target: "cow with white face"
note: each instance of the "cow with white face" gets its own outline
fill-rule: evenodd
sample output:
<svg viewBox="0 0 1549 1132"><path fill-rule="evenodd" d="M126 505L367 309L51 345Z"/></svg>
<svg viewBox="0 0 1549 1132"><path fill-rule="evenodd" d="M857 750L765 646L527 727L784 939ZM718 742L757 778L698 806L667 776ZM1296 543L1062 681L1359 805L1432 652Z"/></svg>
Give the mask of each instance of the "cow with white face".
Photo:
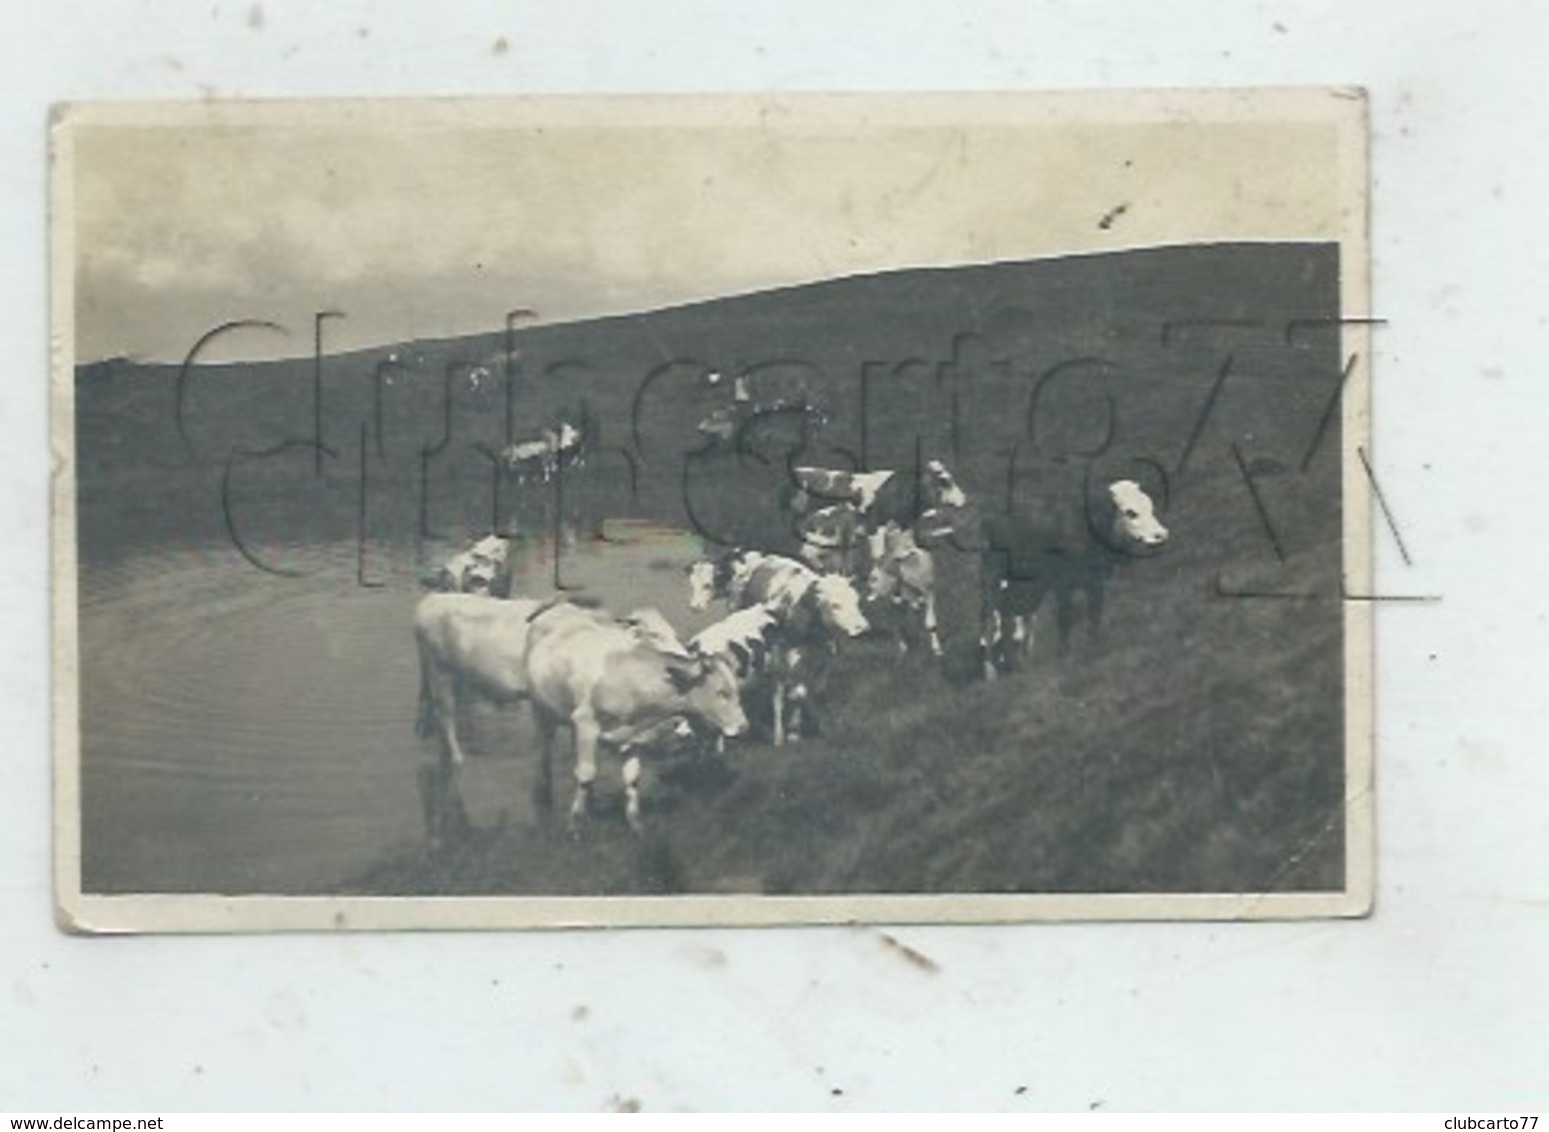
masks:
<svg viewBox="0 0 1549 1132"><path fill-rule="evenodd" d="M860 636L870 627L862 611L859 594L850 579L839 575L820 575L802 563L782 556L764 555L747 571L736 591L735 602L740 608L759 603L767 605L787 625L805 637L826 634L835 638Z"/></svg>
<svg viewBox="0 0 1549 1132"><path fill-rule="evenodd" d="M1042 509L1010 510L985 516L981 524L981 658L986 679L1023 664L1032 655L1034 617L1051 591L1055 599L1059 650L1066 653L1076 616L1075 599L1078 593L1084 597L1088 635L1095 640L1101 624L1107 583L1117 566L1162 550L1171 534L1158 518L1154 501L1140 484L1130 478L1109 481L1090 506L1075 498L1066 498Z"/></svg>
<svg viewBox="0 0 1549 1132"><path fill-rule="evenodd" d="M1166 542L1169 532L1156 517L1154 503L1138 483L1127 479L1111 483L1108 490L1113 514L1112 525L1109 532L1112 545L1120 548L1130 546L1148 549L1159 547Z"/></svg>
<svg viewBox="0 0 1549 1132"><path fill-rule="evenodd" d="M734 675L718 658L667 654L644 642L636 632L602 612L555 600L496 601L481 595L430 594L416 608L414 628L421 664L421 735L440 735L441 766L425 780L436 787L426 797L426 818L434 841L463 814L457 777L465 756L455 728L459 695L472 694L497 703L530 702L539 729L540 759L535 803L542 813L552 806L552 749L558 728L568 726L574 730L576 792L571 807L572 827L586 814L600 749L615 751L622 759L627 815L632 828L640 832L640 752L681 732L680 723L735 737L748 728Z"/></svg>
<svg viewBox="0 0 1549 1132"><path fill-rule="evenodd" d="M508 539L491 535L479 540L449 560L438 570L433 583L434 588L443 592L479 593L500 597L509 596L511 579L509 558L510 546Z"/></svg>

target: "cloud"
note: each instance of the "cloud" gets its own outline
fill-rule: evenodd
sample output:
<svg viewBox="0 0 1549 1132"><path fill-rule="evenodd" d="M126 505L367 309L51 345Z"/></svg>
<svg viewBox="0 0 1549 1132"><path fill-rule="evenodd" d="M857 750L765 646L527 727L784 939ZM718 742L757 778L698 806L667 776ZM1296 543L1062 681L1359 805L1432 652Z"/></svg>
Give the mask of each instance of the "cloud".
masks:
<svg viewBox="0 0 1549 1132"><path fill-rule="evenodd" d="M1218 238L1328 238L1339 229L1333 131L1317 122L1301 128L1197 122L959 121L947 116L870 130L820 121L773 131L703 119L693 128L616 128L599 119L545 129L532 124L428 128L411 113L290 122L279 111L265 124L83 127L75 147L80 349L180 357L191 327L243 316L309 321L311 310L349 310L345 342L493 329L510 305L532 306L551 319L613 313L841 275L920 265L1022 258L1088 248ZM1101 230L1098 220L1120 203L1128 205L1121 222Z"/></svg>

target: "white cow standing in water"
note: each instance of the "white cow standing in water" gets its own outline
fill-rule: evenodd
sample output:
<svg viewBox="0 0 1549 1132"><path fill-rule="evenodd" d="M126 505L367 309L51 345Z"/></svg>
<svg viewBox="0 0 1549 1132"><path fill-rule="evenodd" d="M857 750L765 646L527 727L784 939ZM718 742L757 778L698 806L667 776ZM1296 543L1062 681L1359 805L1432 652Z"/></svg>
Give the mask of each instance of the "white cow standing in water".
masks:
<svg viewBox="0 0 1549 1132"><path fill-rule="evenodd" d="M464 756L455 725L460 695L474 695L499 703L530 702L539 733L539 771L535 802L542 813L552 806L552 748L559 727L574 731L576 792L569 812L574 829L587 812L600 750L609 749L622 756L627 818L637 833L641 831L639 751L674 731L680 721L729 736L741 735L748 727L730 667L717 658L679 656L661 652L605 613L554 600L496 600L480 595L430 594L416 608L414 628L421 664L421 735L438 734L442 759L427 800L427 822L434 840L453 822L464 821L457 779Z"/></svg>

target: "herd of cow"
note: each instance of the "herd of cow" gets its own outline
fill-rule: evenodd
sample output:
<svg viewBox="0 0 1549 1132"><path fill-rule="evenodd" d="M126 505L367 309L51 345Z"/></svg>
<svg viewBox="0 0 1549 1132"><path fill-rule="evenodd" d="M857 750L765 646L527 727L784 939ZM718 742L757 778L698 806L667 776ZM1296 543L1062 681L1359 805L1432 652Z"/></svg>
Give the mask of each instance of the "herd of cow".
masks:
<svg viewBox="0 0 1549 1132"><path fill-rule="evenodd" d="M741 547L697 559L687 569L688 607L699 612L723 602L726 615L685 641L658 609L644 608L619 616L567 594L538 600L512 593L508 542L491 535L449 560L413 617L421 670L420 733L439 740L440 758L422 776L428 829L434 843L467 823L457 781L464 756L456 728L460 697L531 704L540 756L534 800L541 814L552 807L552 747L561 726L574 730L576 790L569 810L572 829L586 816L602 749L621 759L627 822L641 833L641 756L649 751L718 748L758 726L777 747L812 731L815 696L827 667L849 639L871 632L887 634L900 654L921 650L942 657L936 610L937 554L943 545L974 548L980 564L979 666L986 680L1019 666L1030 656L1032 619L1048 594L1056 599L1061 646L1069 635L1076 592L1085 594L1089 628L1097 630L1105 581L1117 561L1158 549L1169 537L1147 492L1132 479L1113 480L1093 504L1072 500L1080 521L977 507L941 461L932 459L917 476L895 471L856 472L795 466L782 500L800 541L797 556Z"/></svg>

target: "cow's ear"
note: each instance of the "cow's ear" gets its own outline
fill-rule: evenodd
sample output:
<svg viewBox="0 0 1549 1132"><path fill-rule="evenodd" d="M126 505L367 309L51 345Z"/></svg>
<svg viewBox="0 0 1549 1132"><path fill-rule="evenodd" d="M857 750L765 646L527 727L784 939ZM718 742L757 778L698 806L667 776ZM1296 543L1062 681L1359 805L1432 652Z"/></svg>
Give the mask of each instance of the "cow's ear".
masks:
<svg viewBox="0 0 1549 1132"><path fill-rule="evenodd" d="M704 662L686 665L669 663L666 668L667 676L676 693L684 694L705 680L707 668Z"/></svg>

